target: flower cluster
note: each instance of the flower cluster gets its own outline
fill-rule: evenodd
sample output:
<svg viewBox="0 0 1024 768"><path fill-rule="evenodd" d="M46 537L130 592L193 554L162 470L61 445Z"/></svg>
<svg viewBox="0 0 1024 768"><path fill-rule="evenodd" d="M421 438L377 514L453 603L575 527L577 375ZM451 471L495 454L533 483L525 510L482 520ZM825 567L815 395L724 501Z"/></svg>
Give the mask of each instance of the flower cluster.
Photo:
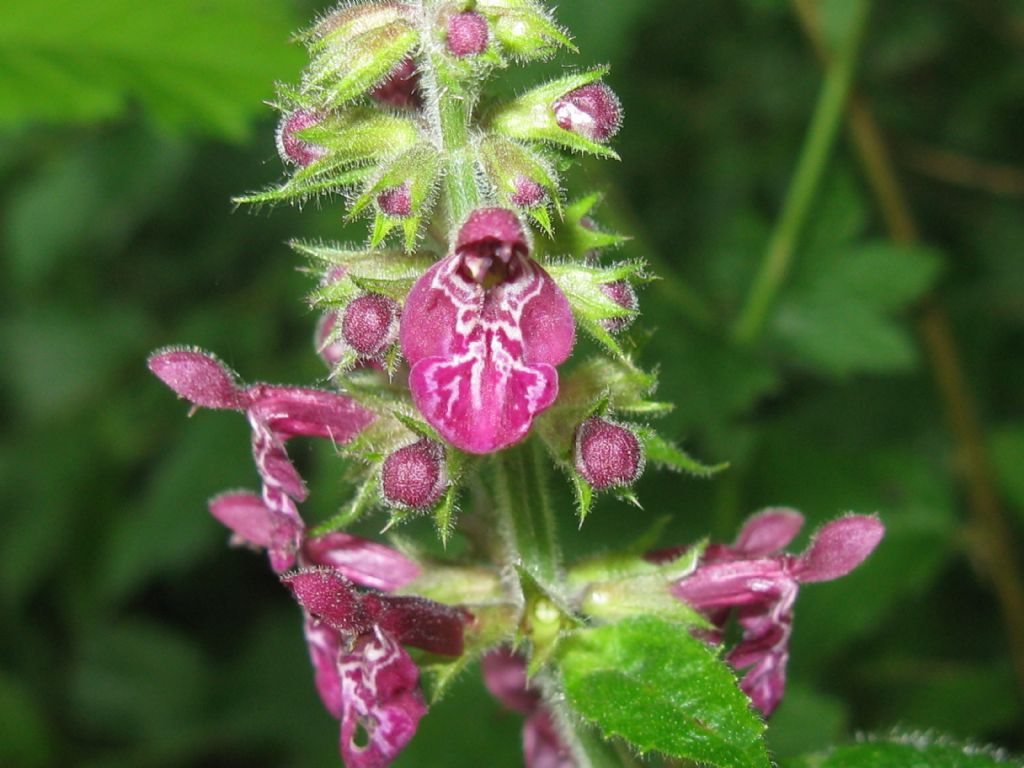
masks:
<svg viewBox="0 0 1024 768"><path fill-rule="evenodd" d="M158 351L148 360L151 371L195 408L241 411L248 419L261 492L229 491L210 500L210 512L232 532L231 542L262 551L299 606L319 697L340 724L340 753L349 768L382 768L390 764L413 736L428 707L420 669L408 648L450 677L481 656L485 682L502 704L527 716L522 744L528 766L560 768L588 764L571 729L577 720L557 688L558 643L582 627L643 615L707 617L706 640L722 644L728 617L734 613L743 635L725 658L744 675L741 686L758 709L769 715L782 697L795 598L800 584L842 577L867 557L881 539L882 525L870 517L847 517L825 526L803 556L779 554L803 521L795 512L772 511L753 518L734 545L615 557L611 571L562 564L545 479L550 464L569 478L582 524L599 492L636 502L632 489L648 463L706 475L713 473L642 422L669 409L651 398L657 379L635 365L628 329L640 311L636 285L648 278L642 261L613 261L608 254L626 239L602 229L593 218L599 195L567 200L560 176L580 154L616 157L608 143L620 128L623 111L601 68L567 74L506 102L482 98L488 77L504 67L573 48L570 39L536 0L379 0L342 4L301 35L311 58L299 84L281 87L276 142L289 176L282 184L241 199L246 202L302 201L319 194L341 193L351 217L370 215L369 245L294 244L319 270L310 304L320 313L314 347L331 371L324 389L243 383L211 354L179 346ZM310 493L284 447L293 436L328 439L342 455L355 494L337 516L310 532L298 508ZM471 510L468 555L430 561L341 530L378 508L390 514L386 529L420 515L431 515L445 545L462 507Z"/></svg>
<svg viewBox="0 0 1024 768"><path fill-rule="evenodd" d="M853 515L830 522L819 530L805 552L799 556L781 553L802 528L803 516L790 509L768 509L749 519L733 545L711 545L702 553L696 572L678 581L671 589L675 597L705 614L715 627L706 635L711 642L722 643L726 622L734 610L743 637L727 654L726 659L736 670L747 670L740 686L764 715L771 715L781 701L784 692L795 601L801 584L834 580L847 574L858 566L872 553L883 537L884 526L874 517ZM679 549L650 553L649 559L654 562L670 561L680 554Z"/></svg>

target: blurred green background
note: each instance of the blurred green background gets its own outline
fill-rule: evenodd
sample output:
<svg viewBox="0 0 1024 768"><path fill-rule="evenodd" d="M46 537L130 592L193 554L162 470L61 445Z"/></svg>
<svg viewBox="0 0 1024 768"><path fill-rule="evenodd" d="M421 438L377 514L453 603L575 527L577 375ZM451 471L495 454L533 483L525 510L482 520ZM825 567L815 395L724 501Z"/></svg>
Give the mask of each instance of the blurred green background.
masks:
<svg viewBox="0 0 1024 768"><path fill-rule="evenodd" d="M890 533L870 563L844 582L804 589L797 610L789 691L768 735L780 759L873 729L928 728L1024 750L1020 637L1006 629L1024 618L1012 601L1024 513L1024 7L1022 0L911 0L876 2L859 65L859 93L874 113L925 245L894 244L854 143L841 131L783 290L757 343L738 346L729 335L780 209L822 81L822 69L787 0L564 0L557 15L578 39L581 63L612 62L611 82L627 108L618 164L588 164L577 180L607 191L602 220L636 236L624 253L650 258L664 278L641 295L651 338L641 338L641 361L662 370L661 398L679 404L663 428L701 458L733 464L711 482L649 471L638 488L644 511L604 500L578 535L565 497L566 547L581 554L636 536L659 515L672 515L664 545L712 534L728 541L745 515L767 504L795 505L815 524L848 510L881 513ZM259 555L225 548L227 535L206 513L206 498L227 488L256 486L244 419L205 411L194 418L144 368L149 350L185 342L217 352L248 380L317 383L324 373L310 343L314 317L301 301L312 283L284 242L291 237L363 240L364 224L345 229L337 202L262 212L234 211L229 197L274 182L282 172L273 145L272 82L295 80L305 55L286 39L320 8L302 0L5 0L0 20L0 476L0 766L320 766L338 764L336 727L316 699L296 610ZM519 765L519 721L490 702L472 675L427 718L400 766ZM949 362L950 345L921 342L934 320L951 331L981 431L976 445L951 425L929 350ZM329 446L298 443L292 452L313 487L309 517L328 516L346 494ZM842 0L822 8L822 35L842 35ZM557 62L514 76L522 85L564 64ZM430 536L426 522L406 531Z"/></svg>

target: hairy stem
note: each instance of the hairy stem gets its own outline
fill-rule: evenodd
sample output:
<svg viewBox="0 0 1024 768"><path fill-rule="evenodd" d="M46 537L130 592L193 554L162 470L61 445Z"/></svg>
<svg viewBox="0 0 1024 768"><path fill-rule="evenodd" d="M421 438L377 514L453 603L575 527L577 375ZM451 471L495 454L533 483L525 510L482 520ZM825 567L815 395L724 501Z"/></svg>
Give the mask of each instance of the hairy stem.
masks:
<svg viewBox="0 0 1024 768"><path fill-rule="evenodd" d="M750 343L759 335L772 304L790 269L798 241L811 208L833 146L852 82L856 61L871 5L870 0L849 0L855 5L846 34L837 52L833 66L829 67L792 181L781 213L762 259L761 266L749 293L744 307L733 329L735 338L742 343Z"/></svg>
<svg viewBox="0 0 1024 768"><path fill-rule="evenodd" d="M536 440L531 440L526 443L504 451L494 456L494 484L495 506L500 516L500 533L506 541L508 563L526 572L544 588L556 590L563 577L563 570L554 514L547 487L547 468Z"/></svg>
<svg viewBox="0 0 1024 768"><path fill-rule="evenodd" d="M918 319L919 328L944 407L948 424L957 442L961 467L967 487L969 505L977 534L971 540L973 555L991 581L1002 608L1009 638L1010 648L1019 687L1024 692L1024 579L1011 545L1012 537L995 485L975 401L962 365L958 347L947 312L936 296L923 306ZM920 234L905 193L894 171L891 157L869 103L856 93L851 99L848 120L850 136L859 156L868 182L893 241L910 244L920 241ZM822 40L815 6L812 0L793 0L794 9L818 56L827 67L836 66Z"/></svg>
<svg viewBox="0 0 1024 768"><path fill-rule="evenodd" d="M459 225L474 209L479 208L482 202L475 178L470 148L470 123L479 83L462 81L452 74L442 52L429 47L421 68L421 78L428 97L424 111L439 149L444 153L446 166L444 176L443 195L445 204L440 208L447 216L449 225L445 231ZM433 4L431 0L420 0L418 4L424 40L431 40L433 33Z"/></svg>

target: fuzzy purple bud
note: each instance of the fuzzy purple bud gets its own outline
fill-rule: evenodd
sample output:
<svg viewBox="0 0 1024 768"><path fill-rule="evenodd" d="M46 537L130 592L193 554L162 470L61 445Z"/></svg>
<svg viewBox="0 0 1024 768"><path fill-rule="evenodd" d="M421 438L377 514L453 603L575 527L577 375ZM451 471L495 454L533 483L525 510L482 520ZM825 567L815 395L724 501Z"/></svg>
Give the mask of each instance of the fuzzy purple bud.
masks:
<svg viewBox="0 0 1024 768"><path fill-rule="evenodd" d="M389 595L375 592L360 592L339 571L328 568L308 568L284 575L281 582L290 589L304 610L336 631L349 635L363 635L376 627L382 629L401 643L446 656L460 656L464 649L464 628L474 618L465 610L418 597Z"/></svg>
<svg viewBox="0 0 1024 768"><path fill-rule="evenodd" d="M301 109L297 109L291 113L283 117L278 127L276 135L276 142L279 154L283 162L302 167L309 165L325 156L327 152L326 148L308 142L298 137L297 133L320 123L323 119L323 115L318 112Z"/></svg>
<svg viewBox="0 0 1024 768"><path fill-rule="evenodd" d="M530 208L539 205L546 197L546 192L543 186L528 177L520 175L515 181L514 190L510 198L512 203L517 206L523 208Z"/></svg>
<svg viewBox="0 0 1024 768"><path fill-rule="evenodd" d="M487 21L481 14L471 11L467 11L450 16L447 25L447 43L448 51L453 55L460 58L479 54L486 50L489 39L489 30Z"/></svg>
<svg viewBox="0 0 1024 768"><path fill-rule="evenodd" d="M587 139L598 142L606 141L616 134L621 124L622 113L620 101L613 91L602 82L595 82L581 87L563 96L554 102L552 106L557 124L563 129L577 134Z"/></svg>
<svg viewBox="0 0 1024 768"><path fill-rule="evenodd" d="M381 472L381 491L387 504L402 509L426 509L437 503L446 491L448 484L444 448L436 442L424 439L396 451L385 460Z"/></svg>
<svg viewBox="0 0 1024 768"><path fill-rule="evenodd" d="M181 348L172 348L157 351L149 359L148 368L179 396L188 400L196 406L214 409L241 409L244 405L244 396L235 374L214 356L195 349Z"/></svg>
<svg viewBox="0 0 1024 768"><path fill-rule="evenodd" d="M342 318L342 338L361 358L374 358L378 356L397 339L398 332L399 306L394 300L379 294L366 294L353 300L345 309Z"/></svg>
<svg viewBox="0 0 1024 768"><path fill-rule="evenodd" d="M422 99L419 89L420 78L414 59L408 58L398 64L385 80L371 92L371 96L381 103L400 108L408 108L417 109L422 106Z"/></svg>
<svg viewBox="0 0 1024 768"><path fill-rule="evenodd" d="M407 182L402 185L386 189L377 196L377 204L383 214L399 218L409 217L412 213L411 185Z"/></svg>
<svg viewBox="0 0 1024 768"><path fill-rule="evenodd" d="M644 468L645 458L637 436L630 429L597 417L590 417L578 427L575 440L575 468L591 486L598 490L632 485L640 476Z"/></svg>
<svg viewBox="0 0 1024 768"><path fill-rule="evenodd" d="M374 625L374 617L363 607L360 595L354 588L353 584L338 571L327 568L309 568L282 576L282 583L292 591L296 599L308 613L337 631L356 635L370 632Z"/></svg>
<svg viewBox="0 0 1024 768"><path fill-rule="evenodd" d="M625 309L636 312L639 305L638 297L631 283L625 280L620 280L614 282L602 284L600 288L603 294L612 301ZM610 333L620 332L630 326L635 318L635 314L626 316L606 318L599 321L601 326Z"/></svg>

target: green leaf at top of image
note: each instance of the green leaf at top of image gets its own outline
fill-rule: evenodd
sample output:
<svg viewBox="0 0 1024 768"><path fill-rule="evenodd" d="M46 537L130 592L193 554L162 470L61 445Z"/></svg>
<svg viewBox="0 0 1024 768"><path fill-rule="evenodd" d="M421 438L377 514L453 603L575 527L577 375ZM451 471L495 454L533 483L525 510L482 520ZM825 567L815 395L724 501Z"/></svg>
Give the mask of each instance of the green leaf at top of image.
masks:
<svg viewBox="0 0 1024 768"><path fill-rule="evenodd" d="M580 630L566 637L559 647L559 661L568 700L583 717L595 723L607 737L619 736L644 752L652 750L705 764L734 768L767 768L770 764L763 738L765 725L751 709L748 698L737 688L735 676L705 643L691 635L685 627L651 617L640 617L597 628Z"/></svg>
<svg viewBox="0 0 1024 768"><path fill-rule="evenodd" d="M129 0L57 0L43 3L32 0L5 0L0 35L0 128L36 123L85 123L110 119L123 114L130 104L139 103L156 121L179 132L201 132L235 140L245 138L251 118L266 111L263 101L273 96L272 82L296 77L303 59L299 47L288 45L288 35L295 27L291 4L283 0L164 0L158 3Z"/></svg>
<svg viewBox="0 0 1024 768"><path fill-rule="evenodd" d="M1000 751L968 744L958 743L930 734L906 734L877 739L870 739L858 744L837 747L824 754L804 757L786 764L786 768L997 768L1001 766L1024 766L1021 761L1012 759Z"/></svg>

